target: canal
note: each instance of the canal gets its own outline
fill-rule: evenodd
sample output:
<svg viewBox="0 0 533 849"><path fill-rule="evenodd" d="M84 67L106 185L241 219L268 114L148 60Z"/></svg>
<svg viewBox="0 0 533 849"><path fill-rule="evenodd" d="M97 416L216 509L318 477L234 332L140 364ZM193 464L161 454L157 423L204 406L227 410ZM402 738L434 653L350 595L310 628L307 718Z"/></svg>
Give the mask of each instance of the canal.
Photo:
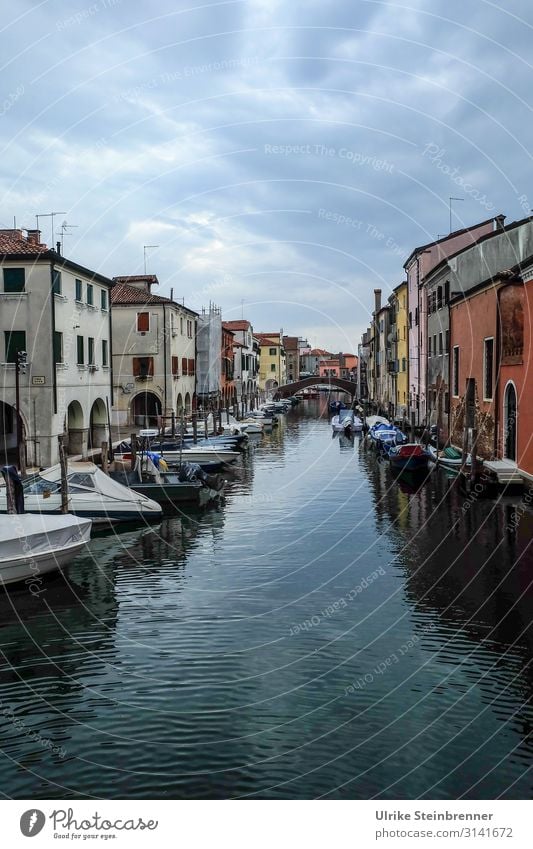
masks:
<svg viewBox="0 0 533 849"><path fill-rule="evenodd" d="M530 798L532 786L532 552L533 514L521 496L496 502L464 497L441 471L420 488L397 482L361 441L332 438L323 398L299 404L272 432L256 439L228 487L224 506L204 513L172 516L158 525L97 536L68 572L68 581L51 577L39 599L17 589L0 598L0 780L3 794L17 798L436 798Z"/></svg>

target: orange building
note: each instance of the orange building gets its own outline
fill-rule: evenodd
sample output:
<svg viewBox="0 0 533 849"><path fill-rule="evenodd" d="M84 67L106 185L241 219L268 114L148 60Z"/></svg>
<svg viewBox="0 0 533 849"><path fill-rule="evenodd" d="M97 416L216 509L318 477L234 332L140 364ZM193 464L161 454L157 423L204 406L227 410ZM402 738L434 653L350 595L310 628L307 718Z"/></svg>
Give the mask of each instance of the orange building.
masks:
<svg viewBox="0 0 533 849"><path fill-rule="evenodd" d="M486 460L504 460L526 478L533 480L533 373L530 364L533 353L533 257L511 270L504 271L450 301L450 385L451 443L461 447L465 420L465 388L468 377L475 379L475 425L478 432L478 454Z"/></svg>

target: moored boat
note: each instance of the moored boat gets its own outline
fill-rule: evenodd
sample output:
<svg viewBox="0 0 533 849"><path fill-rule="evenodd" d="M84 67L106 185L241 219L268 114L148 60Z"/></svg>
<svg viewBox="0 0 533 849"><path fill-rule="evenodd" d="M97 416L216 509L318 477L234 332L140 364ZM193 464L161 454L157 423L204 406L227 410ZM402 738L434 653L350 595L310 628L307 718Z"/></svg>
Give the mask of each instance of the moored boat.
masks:
<svg viewBox="0 0 533 849"><path fill-rule="evenodd" d="M79 518L68 514L52 515L35 515L24 513L0 515L0 584L7 585L25 581L30 591L38 596L40 588L40 575L65 568L89 542L92 523L90 519ZM35 581L35 592L31 589Z"/></svg>
<svg viewBox="0 0 533 849"><path fill-rule="evenodd" d="M158 521L161 517L161 507L155 501L131 490L112 479L91 462L70 462L68 466L67 479L69 512L77 516L92 519L94 523L111 523L127 521ZM24 505L27 513L58 514L61 510L61 470L58 464L25 479L23 483ZM0 488L0 512L7 512L7 497L5 488Z"/></svg>
<svg viewBox="0 0 533 849"><path fill-rule="evenodd" d="M422 472L428 470L428 464L431 458L430 453L421 445L417 443L407 443L407 444L391 446L387 452L391 468L396 471Z"/></svg>

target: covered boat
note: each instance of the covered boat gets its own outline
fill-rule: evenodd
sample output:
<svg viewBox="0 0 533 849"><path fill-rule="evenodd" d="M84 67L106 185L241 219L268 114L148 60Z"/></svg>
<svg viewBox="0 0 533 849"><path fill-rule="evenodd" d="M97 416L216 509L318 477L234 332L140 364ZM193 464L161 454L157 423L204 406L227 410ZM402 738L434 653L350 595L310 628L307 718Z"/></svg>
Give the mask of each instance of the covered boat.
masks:
<svg viewBox="0 0 533 849"><path fill-rule="evenodd" d="M67 476L69 512L79 516L93 519L95 523L103 523L129 521L155 521L161 518L162 512L159 504L147 497L129 489L102 472L93 462L69 462ZM61 509L61 470L58 464L27 478L23 483L24 500L26 513L58 514ZM0 492L0 513L7 510L6 491L4 487Z"/></svg>
<svg viewBox="0 0 533 849"><path fill-rule="evenodd" d="M183 464L179 471L166 471L157 466L158 460L150 454L138 456L135 470L128 470L125 463L115 462L115 468L109 472L113 479L137 492L149 497L163 506L179 503L186 503L202 506L214 500L220 499L223 493L225 482L220 476L207 474L198 464Z"/></svg>
<svg viewBox="0 0 533 849"><path fill-rule="evenodd" d="M68 514L54 515L35 515L25 513L21 514L7 514L0 516L0 583L6 585L22 581L26 581L31 593L34 581L37 595L40 587L40 575L60 569L68 565L90 540L91 520L79 518Z"/></svg>
<svg viewBox="0 0 533 849"><path fill-rule="evenodd" d="M343 432L354 432L355 415L352 409L340 409L338 414L332 417L331 424L334 431ZM360 422L359 418L357 422Z"/></svg>

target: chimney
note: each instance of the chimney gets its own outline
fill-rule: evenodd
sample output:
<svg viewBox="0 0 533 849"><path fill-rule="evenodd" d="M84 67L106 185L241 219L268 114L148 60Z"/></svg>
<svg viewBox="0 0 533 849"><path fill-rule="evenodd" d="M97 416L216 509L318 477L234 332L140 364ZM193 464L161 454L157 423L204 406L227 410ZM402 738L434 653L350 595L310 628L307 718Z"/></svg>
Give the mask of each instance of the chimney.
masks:
<svg viewBox="0 0 533 849"><path fill-rule="evenodd" d="M27 241L32 244L39 245L41 242L41 231L37 229L27 229Z"/></svg>
<svg viewBox="0 0 533 849"><path fill-rule="evenodd" d="M505 225L504 223L505 221L506 216L502 214L494 217L494 231L503 230Z"/></svg>
<svg viewBox="0 0 533 849"><path fill-rule="evenodd" d="M375 303L375 313L378 313L381 308L381 298L382 290L380 289L374 289Z"/></svg>
<svg viewBox="0 0 533 849"><path fill-rule="evenodd" d="M61 243L62 242L58 241L56 243L56 250L57 254L61 255Z"/></svg>

